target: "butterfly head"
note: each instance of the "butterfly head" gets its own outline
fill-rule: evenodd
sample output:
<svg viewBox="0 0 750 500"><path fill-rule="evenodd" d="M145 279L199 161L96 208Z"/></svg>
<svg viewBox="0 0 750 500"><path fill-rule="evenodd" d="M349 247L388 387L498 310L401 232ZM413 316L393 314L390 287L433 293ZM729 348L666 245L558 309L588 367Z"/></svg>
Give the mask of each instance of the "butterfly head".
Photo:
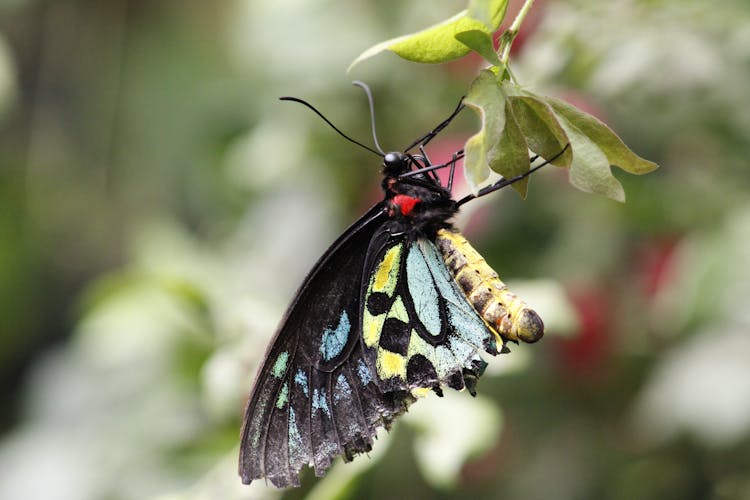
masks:
<svg viewBox="0 0 750 500"><path fill-rule="evenodd" d="M387 177L396 177L408 171L409 167L409 157L403 153L397 152L388 152L383 157L383 174Z"/></svg>

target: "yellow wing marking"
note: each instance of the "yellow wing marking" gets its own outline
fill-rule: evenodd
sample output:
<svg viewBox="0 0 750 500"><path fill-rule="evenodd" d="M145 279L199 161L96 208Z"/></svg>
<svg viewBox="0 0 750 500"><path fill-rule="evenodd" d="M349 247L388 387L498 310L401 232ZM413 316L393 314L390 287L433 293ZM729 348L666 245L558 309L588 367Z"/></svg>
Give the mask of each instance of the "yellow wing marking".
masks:
<svg viewBox="0 0 750 500"><path fill-rule="evenodd" d="M378 265L370 280L368 290L365 299L366 305L371 294L376 292L384 293L391 297L396 287L400 265L400 259L403 245L399 244L394 246L387 251ZM365 344L369 347L373 347L377 345L379 341L382 328L386 317L399 317L397 316L387 316L386 314L374 315L369 312L365 305L362 320L362 333ZM390 310L397 306L395 303ZM401 307L405 310L401 302Z"/></svg>
<svg viewBox="0 0 750 500"><path fill-rule="evenodd" d="M379 377L384 380L398 376L405 380L406 380L406 365L407 367L406 357L379 347L376 362L376 366Z"/></svg>
<svg viewBox="0 0 750 500"><path fill-rule="evenodd" d="M385 318L394 318L399 320L405 323L409 323L409 318L408 313L401 297L402 296L397 296L392 305L390 310Z"/></svg>
<svg viewBox="0 0 750 500"><path fill-rule="evenodd" d="M402 245L400 244L391 248L386 252L373 277L370 287L370 292L383 292L391 295L395 289L400 261Z"/></svg>
<svg viewBox="0 0 750 500"><path fill-rule="evenodd" d="M363 339L367 347L373 347L378 344L381 332L385 319L385 314L374 316L365 309L363 316Z"/></svg>
<svg viewBox="0 0 750 500"><path fill-rule="evenodd" d="M411 389L411 392L413 396L417 398L421 398L426 397L431 391L432 393L432 388L430 387L416 387Z"/></svg>

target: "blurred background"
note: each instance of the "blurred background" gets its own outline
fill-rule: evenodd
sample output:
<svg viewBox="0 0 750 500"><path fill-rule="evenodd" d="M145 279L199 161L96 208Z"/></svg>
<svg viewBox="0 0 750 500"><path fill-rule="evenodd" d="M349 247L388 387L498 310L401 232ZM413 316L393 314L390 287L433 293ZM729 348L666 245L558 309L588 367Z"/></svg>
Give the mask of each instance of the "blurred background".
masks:
<svg viewBox="0 0 750 500"><path fill-rule="evenodd" d="M629 200L623 205L574 190L552 166L534 175L526 202L509 189L475 204L459 224L490 263L546 320L548 333L543 341L492 360L475 399L463 393L421 400L369 456L334 467L322 481L305 472L302 488L282 493L259 482L242 487L235 471L242 408L258 363L284 309L308 269L335 237L379 196L379 159L340 138L304 107L276 100L281 94L306 98L349 134L369 142L369 118L365 98L350 80L363 79L374 88L381 144L399 150L447 116L482 65L475 57L440 66L419 66L385 53L345 74L346 67L364 49L381 40L420 29L465 7L462 2L343 0L107 0L3 0L0 9L0 499L457 498L554 499L750 499L750 195L750 5L744 0L610 0L538 0L514 48L514 72L533 90L562 97L607 121L636 153L662 166L644 178L618 174ZM478 124L466 111L430 149L438 160L459 148Z"/></svg>

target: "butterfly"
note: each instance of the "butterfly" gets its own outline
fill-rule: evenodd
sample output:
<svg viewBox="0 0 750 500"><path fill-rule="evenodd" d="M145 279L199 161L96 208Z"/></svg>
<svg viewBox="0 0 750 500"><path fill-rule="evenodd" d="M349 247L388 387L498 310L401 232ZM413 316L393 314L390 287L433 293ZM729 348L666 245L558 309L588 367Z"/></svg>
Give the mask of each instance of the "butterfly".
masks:
<svg viewBox="0 0 750 500"><path fill-rule="evenodd" d="M448 163L431 165L424 148L463 108L461 102L448 119L402 152L382 153L372 123L376 150L361 144L339 130L309 103L296 98L281 98L305 104L345 138L381 156L384 198L356 221L326 251L306 277L285 314L263 360L246 407L241 434L239 473L244 484L264 477L276 487L300 486L299 475L304 466L313 467L317 476L322 476L338 455L350 462L356 454L370 451L377 431L392 424L413 402L433 391L441 396L443 386L476 394L476 385L487 364L479 355L481 350L492 355L508 352L508 342L535 342L543 336L544 325L538 314L508 289L495 272L449 221L464 203L507 186L549 162L545 162L515 178L503 179L457 201L451 197L453 173L464 152L458 151ZM448 167L450 179L444 186L435 172ZM365 90L373 110L372 97L365 84L354 82ZM408 153L418 145L420 154Z"/></svg>

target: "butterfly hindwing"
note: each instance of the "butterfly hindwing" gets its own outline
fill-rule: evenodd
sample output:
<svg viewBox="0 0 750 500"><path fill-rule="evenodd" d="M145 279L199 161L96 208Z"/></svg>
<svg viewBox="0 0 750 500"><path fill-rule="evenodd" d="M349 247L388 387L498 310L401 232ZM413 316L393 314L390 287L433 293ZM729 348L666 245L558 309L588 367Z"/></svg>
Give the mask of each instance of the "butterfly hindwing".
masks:
<svg viewBox="0 0 750 500"><path fill-rule="evenodd" d="M440 394L440 383L455 389L463 389L468 383L470 391L485 365L477 353L481 350L497 355L496 338L463 295L447 269L434 243L423 237L413 241L403 238L394 238L378 254L372 267L363 303L362 320L363 343L369 354L371 370L378 376L378 385L383 392L401 390L420 395L431 388Z"/></svg>

